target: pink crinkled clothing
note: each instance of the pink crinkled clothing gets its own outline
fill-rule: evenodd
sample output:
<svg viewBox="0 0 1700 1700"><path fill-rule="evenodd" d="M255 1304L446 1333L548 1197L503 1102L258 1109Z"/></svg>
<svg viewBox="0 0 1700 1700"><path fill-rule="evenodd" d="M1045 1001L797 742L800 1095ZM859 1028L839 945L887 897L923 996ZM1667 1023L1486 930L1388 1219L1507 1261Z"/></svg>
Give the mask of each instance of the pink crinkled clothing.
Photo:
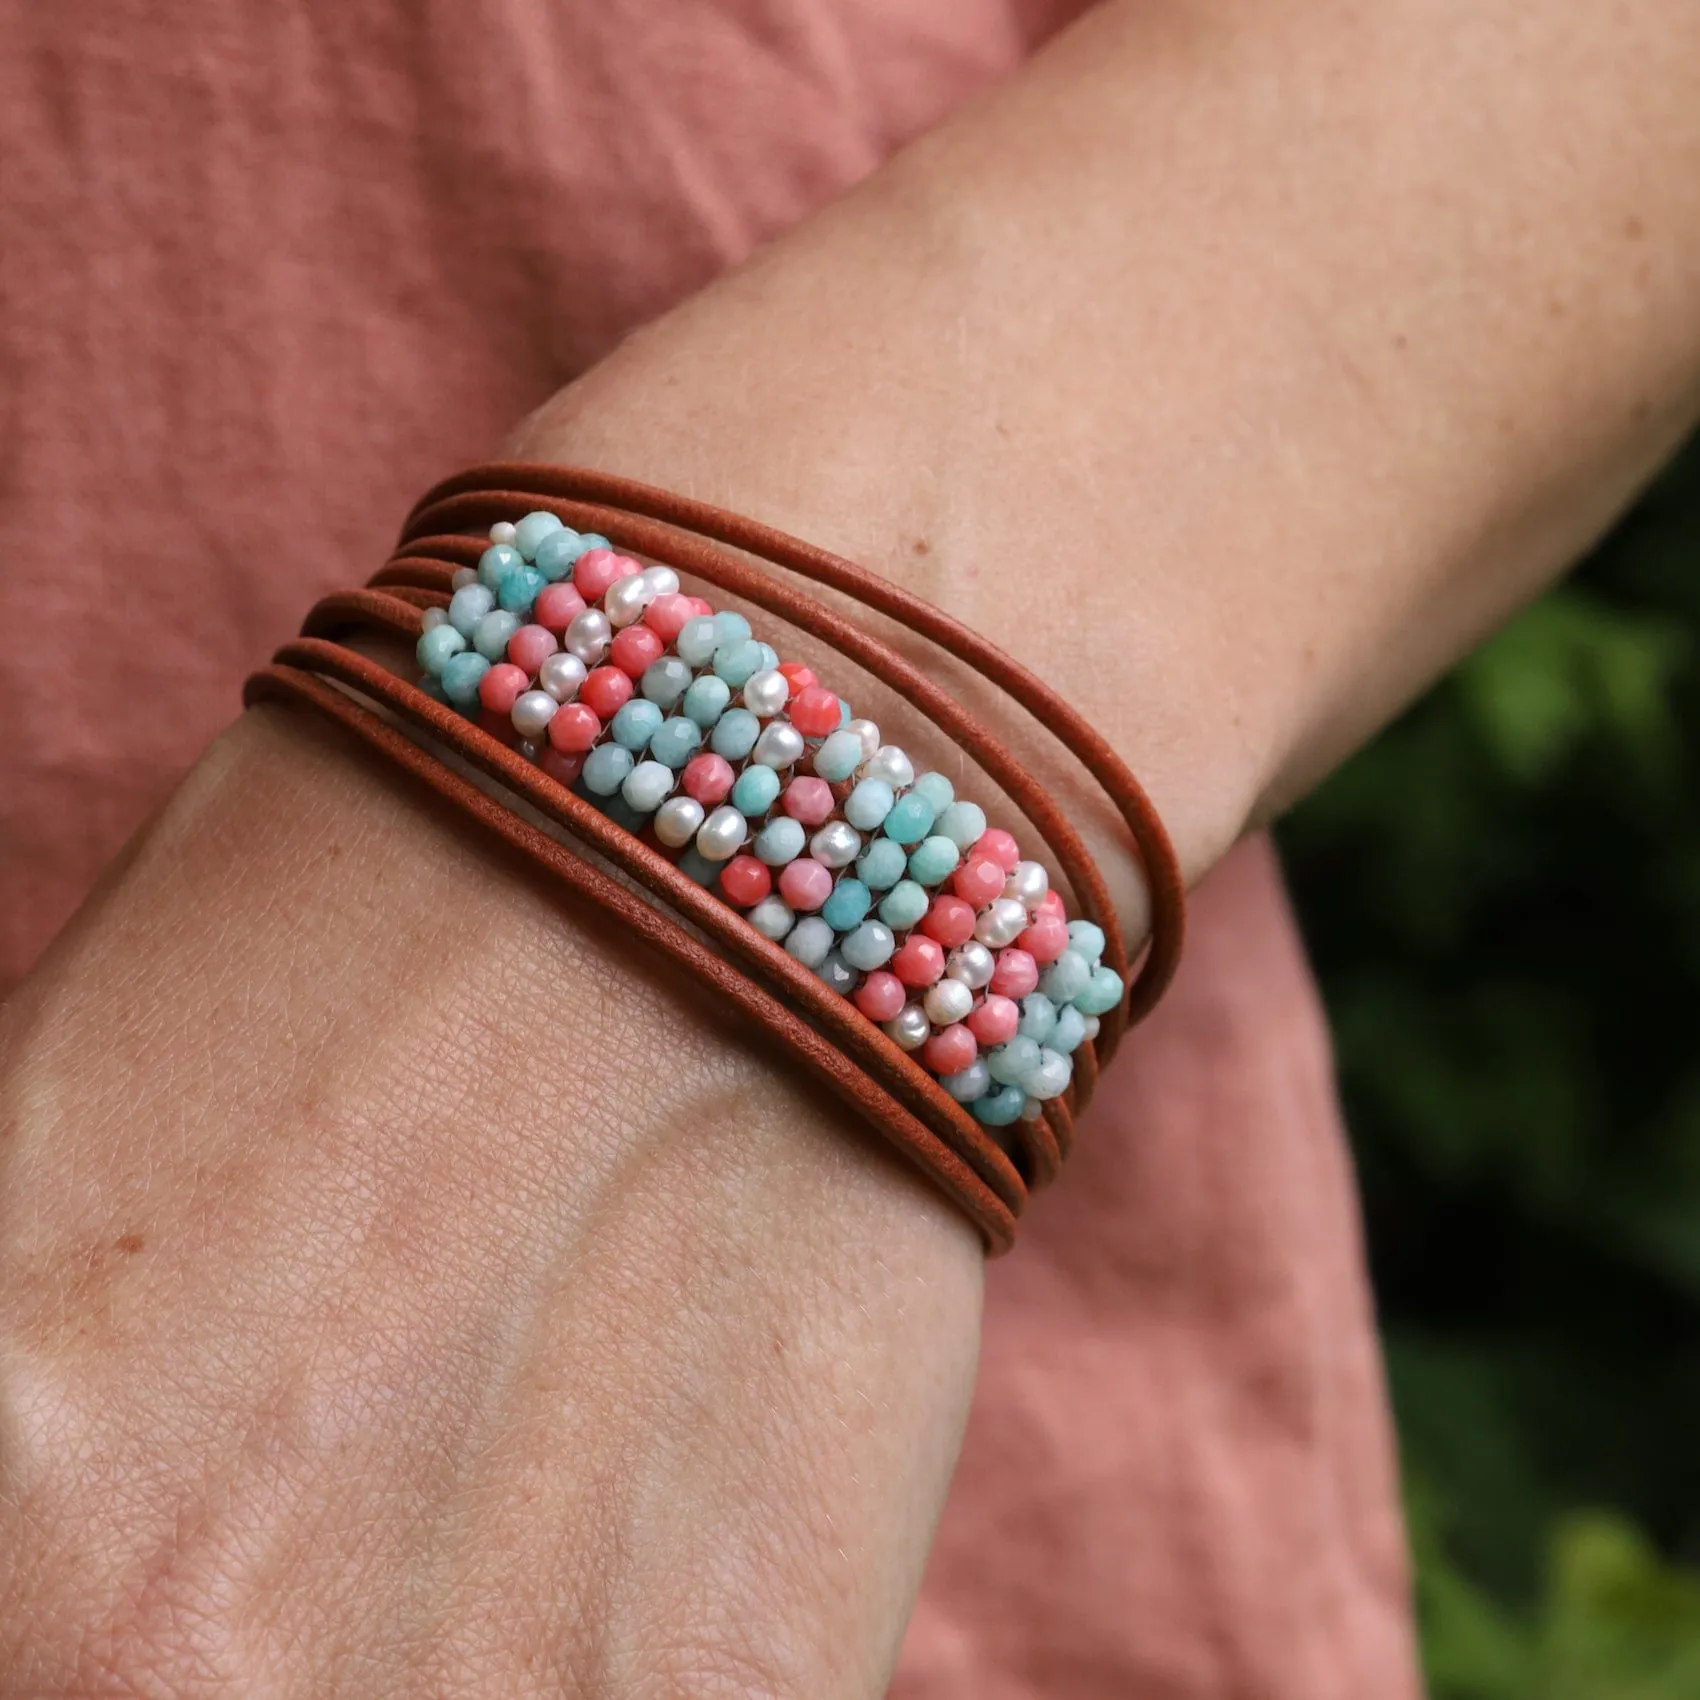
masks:
<svg viewBox="0 0 1700 1700"><path fill-rule="evenodd" d="M121 844L238 707L240 681L318 594L365 578L413 495L437 474L486 455L521 415L641 323L864 174L969 93L1008 72L1072 8L1042 0L732 0L666 7L640 0L0 0L0 590L10 642L0 650L0 988L15 982ZM1232 854L1199 892L1192 949L1171 998L1126 1051L1083 1132L1071 1177L1035 1207L1019 1253L992 1268L981 1385L960 1470L892 1692L903 1699L1394 1700L1417 1693L1390 1437L1347 1163L1319 1009L1266 842ZM122 676L81 680L56 656L122 655Z"/></svg>

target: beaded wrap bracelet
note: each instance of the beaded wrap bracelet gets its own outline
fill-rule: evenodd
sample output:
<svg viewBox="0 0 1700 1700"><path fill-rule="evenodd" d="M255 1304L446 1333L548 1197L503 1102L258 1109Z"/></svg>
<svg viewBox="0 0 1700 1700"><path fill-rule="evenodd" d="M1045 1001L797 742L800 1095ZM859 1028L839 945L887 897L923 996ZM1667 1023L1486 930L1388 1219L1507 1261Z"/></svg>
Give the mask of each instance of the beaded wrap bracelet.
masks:
<svg viewBox="0 0 1700 1700"><path fill-rule="evenodd" d="M576 893L615 913L639 938L708 980L922 1168L977 1225L993 1253L1006 1249L1030 1187L1049 1182L1073 1142L1073 1122L1127 1024L1151 1008L1175 968L1184 926L1184 890L1169 840L1143 792L1104 740L1056 693L958 622L859 567L736 515L609 475L546 466L480 467L436 487L412 511L395 554L366 590L326 598L247 690L247 700L292 699L330 715ZM747 556L841 591L957 655L1045 724L1087 766L1126 822L1149 892L1152 933L1127 997L1128 961L1101 873L1063 813L993 735L906 657ZM780 664L742 617L682 592L677 568L824 640L913 703L979 765L1036 827L1073 887L1085 917L1069 926L1039 862L1017 862L1013 842L937 773L920 775L801 664ZM445 765L392 722L408 723L526 803L666 906L658 908ZM423 689L335 640L358 629L415 640Z"/></svg>

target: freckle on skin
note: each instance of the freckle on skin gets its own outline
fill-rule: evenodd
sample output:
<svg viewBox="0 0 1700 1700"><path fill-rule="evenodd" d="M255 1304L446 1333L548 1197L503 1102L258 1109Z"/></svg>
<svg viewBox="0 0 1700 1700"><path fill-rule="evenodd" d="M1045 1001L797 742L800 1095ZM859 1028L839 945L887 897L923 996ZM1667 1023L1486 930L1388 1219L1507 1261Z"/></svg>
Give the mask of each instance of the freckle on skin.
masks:
<svg viewBox="0 0 1700 1700"><path fill-rule="evenodd" d="M915 540L912 546L913 553L918 556L925 556L931 552L931 545L925 538Z"/></svg>
<svg viewBox="0 0 1700 1700"><path fill-rule="evenodd" d="M1645 225L1641 218L1635 215L1631 215L1624 220L1623 233L1626 238L1632 241L1641 240L1645 234Z"/></svg>
<svg viewBox="0 0 1700 1700"><path fill-rule="evenodd" d="M114 1243L117 1250L128 1255L133 1255L140 1252L144 1246L144 1239L140 1234L128 1233L118 1237Z"/></svg>

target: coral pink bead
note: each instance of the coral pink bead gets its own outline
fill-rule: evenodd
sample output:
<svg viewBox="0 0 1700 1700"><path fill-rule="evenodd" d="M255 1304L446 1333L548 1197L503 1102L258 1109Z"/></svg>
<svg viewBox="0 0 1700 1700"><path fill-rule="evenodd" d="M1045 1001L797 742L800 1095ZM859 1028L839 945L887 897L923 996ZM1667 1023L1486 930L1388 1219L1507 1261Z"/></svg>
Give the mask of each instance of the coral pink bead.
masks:
<svg viewBox="0 0 1700 1700"><path fill-rule="evenodd" d="M689 596L684 599L689 604L689 617L704 617L713 615L715 610L709 601L699 596Z"/></svg>
<svg viewBox="0 0 1700 1700"><path fill-rule="evenodd" d="M610 646L609 662L633 680L639 679L647 668L665 653L665 646L659 634L644 624L634 624L623 629L614 635Z"/></svg>
<svg viewBox="0 0 1700 1700"><path fill-rule="evenodd" d="M1009 947L997 953L990 991L1001 997L1020 999L1032 993L1038 985L1038 966L1031 954L1018 947Z"/></svg>
<svg viewBox="0 0 1700 1700"><path fill-rule="evenodd" d="M682 772L681 785L684 792L709 810L725 801L733 786L735 775L730 763L721 755L703 751L689 759Z"/></svg>
<svg viewBox="0 0 1700 1700"><path fill-rule="evenodd" d="M574 702L561 707L549 722L547 735L553 748L565 754L581 755L593 747L601 731L601 722L596 713L582 702Z"/></svg>
<svg viewBox="0 0 1700 1700"><path fill-rule="evenodd" d="M945 951L936 941L918 933L912 933L891 959L890 966L892 973L907 986L915 988L930 987L942 977L945 961Z"/></svg>
<svg viewBox="0 0 1700 1700"><path fill-rule="evenodd" d="M992 1047L1006 1042L1015 1036L1019 1026L1020 1006L1005 995L993 994L987 996L968 1017L966 1024L982 1047Z"/></svg>
<svg viewBox="0 0 1700 1700"><path fill-rule="evenodd" d="M529 686L529 674L520 666L507 661L493 666L485 672L479 682L478 691L480 702L484 708L498 714L508 715L517 699Z"/></svg>
<svg viewBox="0 0 1700 1700"><path fill-rule="evenodd" d="M990 859L998 863L1006 876L1014 871L1020 860L1019 849L1013 835L1001 829L990 828L976 841L969 854L971 859Z"/></svg>
<svg viewBox="0 0 1700 1700"><path fill-rule="evenodd" d="M779 875L779 894L794 911L811 912L819 909L831 894L834 883L833 873L826 866L808 857L801 857L787 864Z"/></svg>
<svg viewBox="0 0 1700 1700"><path fill-rule="evenodd" d="M556 652L559 646L556 637L541 624L528 624L517 629L507 643L507 659L525 671L528 678L535 677L547 657Z"/></svg>
<svg viewBox="0 0 1700 1700"><path fill-rule="evenodd" d="M582 555L574 565L572 584L588 604L599 600L615 580L627 574L631 569L610 549L594 548Z"/></svg>
<svg viewBox="0 0 1700 1700"><path fill-rule="evenodd" d="M660 638L664 645L671 645L677 638L684 625L696 615L692 598L677 593L659 595L653 600L643 616L643 624Z"/></svg>
<svg viewBox="0 0 1700 1700"><path fill-rule="evenodd" d="M958 896L942 894L934 898L928 912L920 923L920 930L949 950L963 944L973 936L976 920L976 908Z"/></svg>
<svg viewBox="0 0 1700 1700"><path fill-rule="evenodd" d="M768 896L772 888L772 876L768 867L751 855L737 855L726 862L720 871L719 890L728 902L737 907L749 908Z"/></svg>
<svg viewBox="0 0 1700 1700"><path fill-rule="evenodd" d="M952 888L956 896L977 910L990 902L1002 892L1007 876L1001 865L992 858L971 852L967 861L957 869L952 879Z"/></svg>
<svg viewBox="0 0 1700 1700"><path fill-rule="evenodd" d="M813 670L804 663L787 661L779 663L778 670L786 679L793 696L818 682L817 677Z"/></svg>
<svg viewBox="0 0 1700 1700"><path fill-rule="evenodd" d="M893 974L885 970L876 970L869 973L852 997L859 1011L870 1020L880 1022L891 1020L901 1012L907 1000L907 993L901 981Z"/></svg>
<svg viewBox="0 0 1700 1700"><path fill-rule="evenodd" d="M802 776L792 780L786 789L781 800L781 806L785 814L811 828L823 825L831 816L834 804L831 788L826 781L814 776Z"/></svg>
<svg viewBox="0 0 1700 1700"><path fill-rule="evenodd" d="M822 738L841 725L842 715L839 699L834 693L816 683L805 687L791 698L787 710L789 720L805 737Z"/></svg>
<svg viewBox="0 0 1700 1700"><path fill-rule="evenodd" d="M1033 911L1035 917L1053 917L1066 923L1067 917L1062 897L1058 891L1050 888Z"/></svg>
<svg viewBox="0 0 1700 1700"><path fill-rule="evenodd" d="M606 722L632 697L634 687L631 677L614 665L603 665L592 669L579 689L579 699Z"/></svg>
<svg viewBox="0 0 1700 1700"><path fill-rule="evenodd" d="M584 599L570 581L547 584L538 596L534 608L534 619L538 624L558 637L585 606Z"/></svg>
<svg viewBox="0 0 1700 1700"><path fill-rule="evenodd" d="M922 1050L923 1060L932 1071L941 1076L959 1073L972 1065L978 1053L978 1045L971 1031L963 1024L957 1023L940 1030L927 1040Z"/></svg>
<svg viewBox="0 0 1700 1700"><path fill-rule="evenodd" d="M1039 914L1017 940L1018 947L1031 955L1037 964L1046 965L1056 960L1068 946L1069 938L1066 922L1059 915Z"/></svg>
<svg viewBox="0 0 1700 1700"><path fill-rule="evenodd" d="M570 753L558 750L551 745L542 752L540 764L544 771L559 784L569 788L576 783L582 771L585 757L582 753Z"/></svg>

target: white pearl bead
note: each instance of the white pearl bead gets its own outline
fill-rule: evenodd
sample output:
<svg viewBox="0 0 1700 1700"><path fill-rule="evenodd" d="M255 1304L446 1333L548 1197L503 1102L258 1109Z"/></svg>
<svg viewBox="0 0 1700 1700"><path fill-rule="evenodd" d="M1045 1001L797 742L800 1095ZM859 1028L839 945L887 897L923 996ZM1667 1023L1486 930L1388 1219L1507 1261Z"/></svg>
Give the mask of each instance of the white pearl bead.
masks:
<svg viewBox="0 0 1700 1700"><path fill-rule="evenodd" d="M448 622L447 610L441 608L429 608L424 611L421 618L421 631L429 631Z"/></svg>
<svg viewBox="0 0 1700 1700"><path fill-rule="evenodd" d="M957 978L943 978L932 986L926 993L923 1006L930 1021L941 1028L966 1019L973 1009L974 997L970 988Z"/></svg>
<svg viewBox="0 0 1700 1700"><path fill-rule="evenodd" d="M978 917L975 928L975 939L992 949L1001 949L1013 944L1029 923L1026 908L1013 898L1001 897L992 902Z"/></svg>
<svg viewBox="0 0 1700 1700"><path fill-rule="evenodd" d="M793 765L802 758L805 746L802 734L787 722L771 722L761 732L752 751L752 758L756 763L777 769L783 769Z"/></svg>
<svg viewBox="0 0 1700 1700"><path fill-rule="evenodd" d="M657 811L653 824L657 839L669 848L681 848L692 840L704 821L705 812L701 804L689 796L675 796L668 799Z"/></svg>
<svg viewBox="0 0 1700 1700"><path fill-rule="evenodd" d="M776 895L771 894L759 902L747 912L746 919L757 932L770 940L777 942L788 936L794 923L793 911Z"/></svg>
<svg viewBox="0 0 1700 1700"><path fill-rule="evenodd" d="M789 699L789 681L776 669L763 669L752 675L743 686L742 705L760 718L770 719L782 711Z"/></svg>
<svg viewBox="0 0 1700 1700"><path fill-rule="evenodd" d="M861 851L862 843L860 835L846 821L830 821L821 827L810 840L810 853L815 860L830 868L841 868L854 861Z"/></svg>
<svg viewBox="0 0 1700 1700"><path fill-rule="evenodd" d="M884 1031L901 1048L907 1051L917 1050L930 1036L931 1026L925 1011L920 1005L910 1004L894 1018L884 1024Z"/></svg>
<svg viewBox="0 0 1700 1700"><path fill-rule="evenodd" d="M653 596L647 593L643 573L627 575L611 584L603 599L603 611L612 626L617 630L632 625L640 619Z"/></svg>
<svg viewBox="0 0 1700 1700"><path fill-rule="evenodd" d="M1049 891L1048 873L1043 864L1029 860L1020 862L1006 882L1003 895L1022 904L1026 910L1033 911Z"/></svg>
<svg viewBox="0 0 1700 1700"><path fill-rule="evenodd" d="M452 588L457 591L478 582L476 570L468 566L455 570L451 577Z"/></svg>
<svg viewBox="0 0 1700 1700"><path fill-rule="evenodd" d="M680 588L680 581L677 572L665 565L655 565L645 569L641 575L646 593L651 600L658 596L676 594Z"/></svg>
<svg viewBox="0 0 1700 1700"><path fill-rule="evenodd" d="M490 527L489 538L492 545L514 546L517 534L515 524L508 521L497 521Z"/></svg>
<svg viewBox="0 0 1700 1700"><path fill-rule="evenodd" d="M1085 1040L1094 1041L1098 1038L1101 1028L1100 1018L1095 1015L1085 1017L1083 1025L1083 1035Z"/></svg>
<svg viewBox="0 0 1700 1700"><path fill-rule="evenodd" d="M696 834L696 847L704 857L712 861L725 861L735 854L744 843L747 833L747 821L740 811L728 805L722 805L708 815Z"/></svg>
<svg viewBox="0 0 1700 1700"><path fill-rule="evenodd" d="M828 923L816 915L808 915L798 920L785 940L785 950L806 967L818 968L825 962L833 944L834 932Z"/></svg>
<svg viewBox="0 0 1700 1700"><path fill-rule="evenodd" d="M535 738L544 732L560 706L552 696L541 690L527 690L516 699L511 710L511 719L516 730L523 738Z"/></svg>
<svg viewBox="0 0 1700 1700"><path fill-rule="evenodd" d="M1043 1106L1037 1098L1030 1096L1025 1099L1020 1119L1032 1121L1038 1119L1042 1112Z"/></svg>
<svg viewBox="0 0 1700 1700"><path fill-rule="evenodd" d="M586 666L577 656L557 650L546 658L539 669L538 686L559 703L567 703L574 699L587 674Z"/></svg>
<svg viewBox="0 0 1700 1700"><path fill-rule="evenodd" d="M995 968L995 962L990 950L979 941L969 941L951 952L946 962L945 975L973 990L980 990L989 984Z"/></svg>
<svg viewBox="0 0 1700 1700"><path fill-rule="evenodd" d="M573 656L589 668L601 662L606 654L611 640L612 630L609 620L599 609L585 609L575 616L566 630L563 647L567 653Z"/></svg>
<svg viewBox="0 0 1700 1700"><path fill-rule="evenodd" d="M970 1103L984 1095L991 1084L989 1071L983 1058L977 1058L968 1068L954 1075L941 1077L940 1083L951 1096L961 1102Z"/></svg>
<svg viewBox="0 0 1700 1700"><path fill-rule="evenodd" d="M854 734L860 743L862 758L865 762L875 755L880 746L880 732L878 726L871 720L864 718L854 718L844 724L843 730Z"/></svg>
<svg viewBox="0 0 1700 1700"><path fill-rule="evenodd" d="M882 779L895 790L899 790L913 783L915 776L913 764L901 749L893 745L883 745L865 762L861 777Z"/></svg>

